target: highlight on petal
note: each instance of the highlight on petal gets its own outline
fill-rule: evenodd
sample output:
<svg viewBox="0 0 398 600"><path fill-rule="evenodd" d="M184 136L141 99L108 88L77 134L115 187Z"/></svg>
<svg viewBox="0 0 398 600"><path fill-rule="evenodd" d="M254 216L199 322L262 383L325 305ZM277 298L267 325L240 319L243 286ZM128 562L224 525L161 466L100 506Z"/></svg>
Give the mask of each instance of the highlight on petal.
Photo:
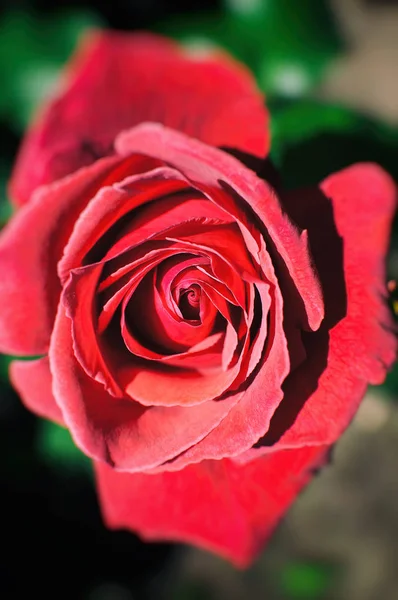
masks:
<svg viewBox="0 0 398 600"><path fill-rule="evenodd" d="M130 529L146 540L170 540L195 544L225 557L239 567L247 567L258 555L277 524L299 492L311 479L313 470L325 462L327 446L309 446L293 451L280 451L240 467L231 460L205 461L172 473L166 472L153 475L120 473L100 462L94 461L101 508L107 526L114 529Z"/></svg>
<svg viewBox="0 0 398 600"><path fill-rule="evenodd" d="M39 114L24 141L14 170L10 187L11 195L17 205L26 204L35 188L60 178L102 157L113 153L113 141L119 132L145 121L159 122L198 138L211 145L232 147L261 156L265 155L269 147L268 118L263 99L249 71L220 50L204 58L196 57L170 40L151 34L98 31L87 36L67 69L58 94Z"/></svg>

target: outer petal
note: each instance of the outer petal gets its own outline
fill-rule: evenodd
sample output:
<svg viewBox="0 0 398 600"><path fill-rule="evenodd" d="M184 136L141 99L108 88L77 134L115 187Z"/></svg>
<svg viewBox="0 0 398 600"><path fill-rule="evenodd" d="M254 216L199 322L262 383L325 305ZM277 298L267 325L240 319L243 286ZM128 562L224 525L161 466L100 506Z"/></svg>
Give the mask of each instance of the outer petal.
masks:
<svg viewBox="0 0 398 600"><path fill-rule="evenodd" d="M95 462L100 501L105 521L110 528L126 528L138 533L145 539L156 540L162 539L186 542L201 546L227 558L240 567L248 566L260 551L276 525L300 490L311 478L311 470L324 462L326 447L308 447L293 451L282 451L239 467L230 460L204 461L177 472L152 475L119 473L103 464Z"/></svg>
<svg viewBox="0 0 398 600"><path fill-rule="evenodd" d="M35 188L44 183L48 183L92 162L101 156L112 153L113 141L118 133L143 121L157 121L195 136L210 144L230 146L261 156L268 151L267 113L253 79L244 67L220 52L201 58L181 49L175 44L163 38L147 34L130 34L110 31L91 34L77 53L69 69L60 94L39 116L25 140L11 181L11 193L17 205L25 203Z"/></svg>
<svg viewBox="0 0 398 600"><path fill-rule="evenodd" d="M55 400L52 393L52 376L50 371L48 357L45 357L40 359L32 361L13 361L10 366L10 378L12 383L18 392L23 402L27 408L36 414L64 425L62 413Z"/></svg>
<svg viewBox="0 0 398 600"><path fill-rule="evenodd" d="M57 263L74 225L75 220L95 189L108 173L120 160L115 158L102 160L87 168L81 170L65 179L40 189L34 195L30 204L17 213L0 235L0 351L11 354L34 355L43 354L47 352L61 287L57 274Z"/></svg>
<svg viewBox="0 0 398 600"><path fill-rule="evenodd" d="M90 457L108 462L123 470L140 471L160 466L164 461L172 458L189 447L196 444L215 427L237 401L233 396L219 402L209 402L199 406L183 407L161 407L147 408L127 398L119 399L109 395L102 386L85 373L75 358L72 343L71 323L60 304L54 328L49 355L51 370L53 377L53 391L57 403L61 408L65 421L77 445Z"/></svg>
<svg viewBox="0 0 398 600"><path fill-rule="evenodd" d="M328 199L316 190L292 194L286 201L286 207L300 225L308 227L311 244L324 290L326 319L319 331L306 337L307 361L288 378L284 387L285 398L274 416L269 432L259 444L259 449L247 452L240 460L252 459L265 451L314 444L333 443L349 424L356 411L369 383L378 384L382 382L388 369L396 359L397 341L392 318L386 303L385 262L388 246L391 222L396 206L396 186L390 177L375 164L358 164L331 176L322 183L321 188Z"/></svg>
<svg viewBox="0 0 398 600"><path fill-rule="evenodd" d="M379 384L385 379L386 371L396 358L397 340L392 331L394 327L391 313L387 305L386 274L386 257L389 245L391 224L397 205L397 187L389 175L375 164L358 164L326 179L321 185L322 192L331 199L335 213L337 229L344 242L344 270L347 289L347 318L340 328L340 343L346 350L345 354L352 361L355 373L372 384ZM353 343L354 334L357 340Z"/></svg>

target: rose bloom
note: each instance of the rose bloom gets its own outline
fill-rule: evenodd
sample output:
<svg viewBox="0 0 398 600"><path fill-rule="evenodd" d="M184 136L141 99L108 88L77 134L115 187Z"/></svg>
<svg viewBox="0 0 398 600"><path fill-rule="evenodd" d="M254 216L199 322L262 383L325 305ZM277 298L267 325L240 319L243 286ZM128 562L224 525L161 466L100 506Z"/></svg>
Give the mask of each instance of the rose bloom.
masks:
<svg viewBox="0 0 398 600"><path fill-rule="evenodd" d="M16 211L0 238L0 350L9 354L36 358L11 362L11 379L27 408L68 428L77 446L92 459L105 523L112 528L128 528L146 539L177 540L197 544L245 566L259 553L274 527L317 468L327 461L329 450L353 418L368 384L381 384L396 355L396 340L386 298L384 262L395 203L395 184L377 164L355 164L309 189L285 193L264 160L269 149L268 116L261 96L247 70L221 52L198 56L154 35L100 32L89 35L70 65L57 96L39 112L22 145L9 186Z"/></svg>

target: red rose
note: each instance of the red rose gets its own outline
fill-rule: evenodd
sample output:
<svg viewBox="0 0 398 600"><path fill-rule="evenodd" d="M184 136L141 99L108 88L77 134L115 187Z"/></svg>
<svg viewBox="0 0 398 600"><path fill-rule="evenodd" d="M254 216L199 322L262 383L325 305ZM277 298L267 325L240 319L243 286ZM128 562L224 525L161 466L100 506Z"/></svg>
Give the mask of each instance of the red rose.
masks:
<svg viewBox="0 0 398 600"><path fill-rule="evenodd" d="M105 33L93 37L74 61L60 96L44 110L25 139L10 187L19 209L0 238L0 350L41 359L12 362L11 378L27 407L68 427L77 445L94 460L103 515L109 527L127 527L150 539L175 539L200 544L244 566L255 556L284 512L352 418L369 383L380 383L396 355L396 341L385 300L384 263L395 199L395 185L377 165L359 164L333 175L316 188L287 194L274 188L252 170L268 149L267 117L258 92L246 70L221 54L198 60L166 41L152 36Z"/></svg>

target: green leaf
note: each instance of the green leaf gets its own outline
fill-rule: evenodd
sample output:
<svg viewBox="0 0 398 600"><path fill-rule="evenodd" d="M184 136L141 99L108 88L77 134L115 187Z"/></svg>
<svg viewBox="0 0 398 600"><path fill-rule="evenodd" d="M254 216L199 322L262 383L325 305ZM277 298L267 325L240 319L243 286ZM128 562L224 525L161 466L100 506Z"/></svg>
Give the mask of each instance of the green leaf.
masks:
<svg viewBox="0 0 398 600"><path fill-rule="evenodd" d="M10 168L4 163L0 161L0 230L8 221L12 214L13 210L12 206L9 202L7 198L7 181L9 174Z"/></svg>
<svg viewBox="0 0 398 600"><path fill-rule="evenodd" d="M9 378L9 367L11 360L12 362L12 357L1 354L0 355L0 385L4 382L8 382Z"/></svg>
<svg viewBox="0 0 398 600"><path fill-rule="evenodd" d="M328 2L324 0L300 0L299 7L296 0L250 0L226 0L226 4L240 19L245 13L249 36L253 36L253 43L257 49L260 63L257 68L260 86L269 95L279 94L288 97L297 97L309 90L315 82L319 80L325 67L341 48L341 44ZM251 11L246 7L251 4Z"/></svg>
<svg viewBox="0 0 398 600"><path fill-rule="evenodd" d="M9 378L9 366L13 360L24 361L36 360L42 357L40 355L36 356L20 356L1 354L0 352L0 382L3 381L8 382Z"/></svg>
<svg viewBox="0 0 398 600"><path fill-rule="evenodd" d="M189 44L208 46L218 46L228 50L239 59L247 64L256 76L260 86L268 96L281 95L288 97L298 97L307 92L321 77L328 63L341 50L341 43L328 4L325 0L301 0L298 11L297 0L227 0L225 4L225 11L203 13L173 19L159 25L158 30Z"/></svg>
<svg viewBox="0 0 398 600"><path fill-rule="evenodd" d="M0 21L0 63L2 67L2 92L0 96L0 117L9 121L17 131L25 128L35 109L51 92L56 84L59 71L70 55L81 33L88 28L99 25L98 18L85 10L62 11L47 17L32 12L13 10L5 14Z"/></svg>
<svg viewBox="0 0 398 600"><path fill-rule="evenodd" d="M299 143L326 131L336 133L354 130L358 123L358 118L357 114L337 105L323 103L312 99L298 100L288 100L279 97L271 100L267 103L271 116L272 149L274 158L280 154L288 146Z"/></svg>
<svg viewBox="0 0 398 600"><path fill-rule="evenodd" d="M398 365L395 366L390 373L388 373L386 380L382 387L385 393L388 400L394 402L394 403L398 402Z"/></svg>
<svg viewBox="0 0 398 600"><path fill-rule="evenodd" d="M91 474L91 460L80 451L74 443L68 430L50 421L42 420L39 425L36 442L37 452L43 461L56 468L59 466L67 467L75 471L83 471Z"/></svg>
<svg viewBox="0 0 398 600"><path fill-rule="evenodd" d="M398 164L395 158L398 145L398 132L379 121L340 106L313 100L286 101L285 99L275 99L269 103L271 115L272 147L271 156L280 170L285 185L292 188L316 184L331 173L356 162L367 161L376 162L385 168L394 177L398 178Z"/></svg>
<svg viewBox="0 0 398 600"><path fill-rule="evenodd" d="M316 600L324 596L324 593L330 584L334 574L334 570L330 566L317 563L292 563L284 567L280 575L280 587L284 598L291 600Z"/></svg>

